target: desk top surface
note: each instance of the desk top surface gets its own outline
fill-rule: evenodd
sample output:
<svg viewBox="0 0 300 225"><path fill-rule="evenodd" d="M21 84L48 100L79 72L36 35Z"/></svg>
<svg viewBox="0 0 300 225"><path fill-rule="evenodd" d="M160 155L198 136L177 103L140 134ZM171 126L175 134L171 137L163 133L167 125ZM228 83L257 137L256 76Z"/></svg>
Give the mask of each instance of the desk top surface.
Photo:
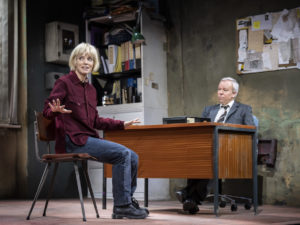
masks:
<svg viewBox="0 0 300 225"><path fill-rule="evenodd" d="M234 124L226 123L205 122L197 122L195 123L176 123L170 124L150 125L132 125L124 129L127 130L138 130L165 129L180 128L199 127L209 127L213 128L218 126L219 127L238 128L254 130L257 128L255 126L245 125Z"/></svg>

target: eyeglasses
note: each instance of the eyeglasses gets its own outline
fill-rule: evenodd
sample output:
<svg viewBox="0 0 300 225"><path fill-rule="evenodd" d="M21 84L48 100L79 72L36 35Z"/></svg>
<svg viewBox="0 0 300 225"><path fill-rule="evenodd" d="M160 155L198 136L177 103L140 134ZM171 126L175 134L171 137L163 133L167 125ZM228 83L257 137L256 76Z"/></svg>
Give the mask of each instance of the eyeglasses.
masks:
<svg viewBox="0 0 300 225"><path fill-rule="evenodd" d="M88 62L92 62L95 60L90 56L81 56L77 57L77 60L81 62L84 62L86 59Z"/></svg>

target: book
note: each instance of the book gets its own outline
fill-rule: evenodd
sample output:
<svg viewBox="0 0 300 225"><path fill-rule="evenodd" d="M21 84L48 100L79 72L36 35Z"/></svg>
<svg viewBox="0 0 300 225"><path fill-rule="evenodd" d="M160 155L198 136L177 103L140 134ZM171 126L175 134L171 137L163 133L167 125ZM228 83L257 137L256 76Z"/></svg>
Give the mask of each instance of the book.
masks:
<svg viewBox="0 0 300 225"><path fill-rule="evenodd" d="M129 69L129 45L130 41L126 41L128 42L125 42L125 70L124 71L130 70Z"/></svg>
<svg viewBox="0 0 300 225"><path fill-rule="evenodd" d="M134 52L135 64L135 69L140 69L141 67L141 44L135 44Z"/></svg>
<svg viewBox="0 0 300 225"><path fill-rule="evenodd" d="M130 40L129 45L129 70L131 70L135 68L134 57L134 48L132 43Z"/></svg>
<svg viewBox="0 0 300 225"><path fill-rule="evenodd" d="M121 65L122 71L125 71L125 63L126 59L125 46L125 42L121 44Z"/></svg>
<svg viewBox="0 0 300 225"><path fill-rule="evenodd" d="M114 68L114 72L122 72L122 57L121 48L119 45L117 48L117 56L116 63Z"/></svg>
<svg viewBox="0 0 300 225"><path fill-rule="evenodd" d="M109 73L111 73L115 72L115 66L117 61L118 47L117 45L108 45L108 67Z"/></svg>

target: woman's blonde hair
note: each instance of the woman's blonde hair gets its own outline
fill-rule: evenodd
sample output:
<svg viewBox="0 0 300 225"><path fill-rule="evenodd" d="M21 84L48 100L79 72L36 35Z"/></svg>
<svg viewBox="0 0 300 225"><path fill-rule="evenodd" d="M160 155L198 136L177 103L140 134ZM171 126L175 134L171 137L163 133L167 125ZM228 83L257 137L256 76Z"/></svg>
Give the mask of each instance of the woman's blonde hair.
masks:
<svg viewBox="0 0 300 225"><path fill-rule="evenodd" d="M71 53L69 60L69 67L71 71L75 71L76 59L76 58L80 56L87 55L93 58L94 63L93 65L92 72L94 72L98 71L99 67L99 58L97 49L92 45L87 43L80 43L75 47Z"/></svg>

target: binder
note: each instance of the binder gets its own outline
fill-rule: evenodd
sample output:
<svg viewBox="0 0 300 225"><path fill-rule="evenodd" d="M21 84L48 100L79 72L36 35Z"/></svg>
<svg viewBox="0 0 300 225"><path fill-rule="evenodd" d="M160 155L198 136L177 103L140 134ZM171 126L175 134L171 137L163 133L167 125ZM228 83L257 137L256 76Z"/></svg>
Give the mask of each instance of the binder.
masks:
<svg viewBox="0 0 300 225"><path fill-rule="evenodd" d="M108 45L108 67L109 73L111 73L115 72L115 66L117 61L118 47L117 45Z"/></svg>
<svg viewBox="0 0 300 225"><path fill-rule="evenodd" d="M126 41L128 42L125 42L125 71L129 70L129 45L130 41Z"/></svg>
<svg viewBox="0 0 300 225"><path fill-rule="evenodd" d="M122 57L121 48L119 45L117 48L117 58L114 70L114 72L122 72Z"/></svg>
<svg viewBox="0 0 300 225"><path fill-rule="evenodd" d="M129 42L129 70L131 70L135 68L134 57L134 48L132 42Z"/></svg>
<svg viewBox="0 0 300 225"><path fill-rule="evenodd" d="M121 44L121 65L122 71L125 71L125 65L126 59L125 46L125 42Z"/></svg>
<svg viewBox="0 0 300 225"><path fill-rule="evenodd" d="M173 117L163 118L163 124L181 123L187 123L204 122L209 122L211 121L210 118L194 117L183 116L179 116L177 117Z"/></svg>
<svg viewBox="0 0 300 225"><path fill-rule="evenodd" d="M135 44L134 52L135 60L135 69L140 69L141 67L141 44Z"/></svg>

